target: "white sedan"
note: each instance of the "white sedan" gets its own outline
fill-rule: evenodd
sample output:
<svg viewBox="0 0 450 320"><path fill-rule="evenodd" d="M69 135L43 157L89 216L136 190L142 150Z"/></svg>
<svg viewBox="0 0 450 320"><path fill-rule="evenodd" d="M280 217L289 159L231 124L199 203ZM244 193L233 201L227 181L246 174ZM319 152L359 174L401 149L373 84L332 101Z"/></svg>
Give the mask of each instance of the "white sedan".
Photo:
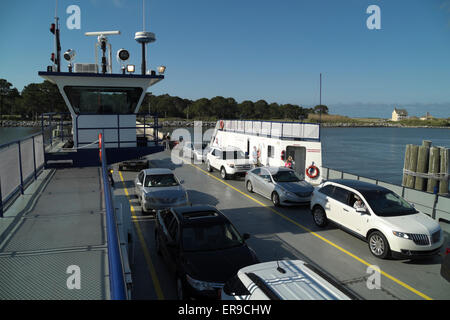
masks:
<svg viewBox="0 0 450 320"><path fill-rule="evenodd" d="M367 241L371 253L375 256L383 259L388 257L411 258L429 256L439 253L444 241L440 225L430 217L418 211L410 204L401 197L384 187L360 181L340 179L341 180L330 180L318 186L313 193L311 201L311 208L314 221L318 226L323 227L331 220L347 231Z"/></svg>

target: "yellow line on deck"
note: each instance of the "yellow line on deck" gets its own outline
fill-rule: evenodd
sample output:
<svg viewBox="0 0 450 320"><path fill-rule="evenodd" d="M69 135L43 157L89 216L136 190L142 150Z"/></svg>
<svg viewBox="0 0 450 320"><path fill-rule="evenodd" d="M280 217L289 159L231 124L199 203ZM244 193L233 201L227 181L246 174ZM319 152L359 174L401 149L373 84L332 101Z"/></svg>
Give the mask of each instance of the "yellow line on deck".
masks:
<svg viewBox="0 0 450 320"><path fill-rule="evenodd" d="M139 224L138 218L135 214L135 210L131 202L130 196L127 188L126 188L122 173L118 171L120 178L124 188L125 193L129 201L132 215L132 221L134 222L138 237L143 250L148 269L155 289L158 300L163 300L164 296L153 264L151 258L146 242Z"/></svg>
<svg viewBox="0 0 450 320"><path fill-rule="evenodd" d="M199 167L191 163L187 162L183 159L179 159L186 163L209 176L231 188L236 191L269 210L302 229L346 254L363 264L367 266L372 266L371 264L355 255L343 248L304 226L301 224L295 221L271 207L261 202L249 195L234 187L228 183L220 179ZM419 296L427 300L432 300L432 298L415 289L407 284L396 278L388 274L380 269L380 273L389 279Z"/></svg>

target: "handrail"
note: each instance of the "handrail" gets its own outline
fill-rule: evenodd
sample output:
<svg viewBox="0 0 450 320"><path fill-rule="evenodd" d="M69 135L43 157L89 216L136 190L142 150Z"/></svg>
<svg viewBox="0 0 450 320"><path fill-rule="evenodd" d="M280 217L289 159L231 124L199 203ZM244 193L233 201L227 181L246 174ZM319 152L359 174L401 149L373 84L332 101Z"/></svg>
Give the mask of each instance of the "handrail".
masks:
<svg viewBox="0 0 450 320"><path fill-rule="evenodd" d="M13 189L6 193L2 193L1 184L2 177L0 175L0 218L3 218L5 212L16 198L19 193L23 195L25 189L29 184L32 179L37 180L38 175L43 171L44 163L37 163L37 155L36 138L40 136L43 137L42 132L38 132L25 137L0 145L0 151L15 145L17 145L17 168L19 176L19 180L16 185L13 186ZM29 140L31 140L32 146L32 157L24 159L21 149L21 143ZM23 172L22 161L32 161L32 172Z"/></svg>
<svg viewBox="0 0 450 320"><path fill-rule="evenodd" d="M125 281L119 243L117 231L117 225L115 219L115 215L108 175L107 160L105 145L104 141L100 145L101 155L101 159L102 181L104 192L106 212L107 237L108 257L109 273L111 296L111 300L123 300L127 299ZM99 134L99 141L103 140L102 134Z"/></svg>

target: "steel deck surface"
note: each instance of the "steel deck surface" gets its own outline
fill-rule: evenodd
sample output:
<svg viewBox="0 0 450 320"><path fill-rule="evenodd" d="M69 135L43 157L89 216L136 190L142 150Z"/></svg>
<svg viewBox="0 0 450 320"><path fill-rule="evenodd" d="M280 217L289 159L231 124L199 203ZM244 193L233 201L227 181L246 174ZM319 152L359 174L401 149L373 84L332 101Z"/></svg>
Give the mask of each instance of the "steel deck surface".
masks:
<svg viewBox="0 0 450 320"><path fill-rule="evenodd" d="M74 168L57 170L43 190L39 193L33 206L16 222L11 231L0 244L0 300L15 299L49 299L53 300L70 299L109 299L108 263L105 230L105 215L99 168ZM77 266L79 270L80 288L70 288L73 272L67 269L71 266Z"/></svg>

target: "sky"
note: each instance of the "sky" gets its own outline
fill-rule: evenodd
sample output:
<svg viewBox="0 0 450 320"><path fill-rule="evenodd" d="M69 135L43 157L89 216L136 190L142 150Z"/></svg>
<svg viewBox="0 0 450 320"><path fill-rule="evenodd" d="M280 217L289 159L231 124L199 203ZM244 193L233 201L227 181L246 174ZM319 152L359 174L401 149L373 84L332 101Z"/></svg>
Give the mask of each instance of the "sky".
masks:
<svg viewBox="0 0 450 320"><path fill-rule="evenodd" d="M290 103L308 107L319 104L319 76L322 72L322 103L328 106L331 113L357 117L390 117L393 107L406 108L410 115L424 115L427 111L438 117L450 117L450 0L277 0L145 0L145 30L156 33L157 41L149 45L148 68L155 69L160 65L166 65L166 79L148 90L156 95L166 94L194 100L205 97L210 98L217 96L232 97L238 101L263 99L270 103ZM5 78L20 90L29 83L42 81L37 72L46 70L53 48L53 37L48 28L54 19L56 0L1 0L0 5L0 78ZM120 30L122 35L109 37L114 53L121 48L127 48L131 54L130 62L140 71L141 55L139 46L134 40L134 33L143 30L142 0L58 0L58 12L61 22L61 43L63 52L69 48L77 51L77 63L93 63L95 38L83 35L89 31ZM78 5L81 11L80 29L67 29L66 22L71 15L65 12L70 5ZM373 14L365 12L371 4L380 7L381 29L369 29L366 24ZM119 73L119 66L113 57L113 71ZM63 60L63 70L67 70L67 63Z"/></svg>

